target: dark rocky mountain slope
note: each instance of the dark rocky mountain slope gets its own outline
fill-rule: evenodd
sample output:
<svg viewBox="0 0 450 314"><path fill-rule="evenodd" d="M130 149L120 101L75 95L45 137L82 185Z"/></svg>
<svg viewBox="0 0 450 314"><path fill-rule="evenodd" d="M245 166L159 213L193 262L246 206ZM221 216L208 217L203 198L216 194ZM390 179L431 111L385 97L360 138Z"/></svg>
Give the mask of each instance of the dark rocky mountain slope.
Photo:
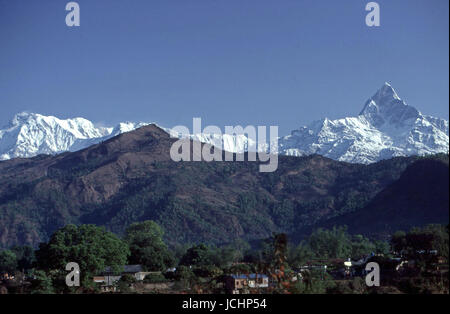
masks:
<svg viewBox="0 0 450 314"><path fill-rule="evenodd" d="M440 156L441 162L435 158L404 157L391 159L368 165L344 163L316 155L301 157L279 156L279 169L272 173L259 173L257 162L172 162L169 151L174 139L154 124L115 137L80 151L52 156L43 155L28 159L16 159L0 162L0 246L7 247L16 244L36 244L47 239L55 230L68 223L94 223L120 234L132 222L153 219L163 226L169 243L198 242L224 243L239 238L253 240L268 237L274 232L284 232L295 235L308 228L341 217L352 217L361 212L384 210L395 216L402 215L411 201L415 206L415 213L424 219L414 219L405 223L448 222L448 191L435 190L433 202L405 198L396 200L396 211L392 211L382 200L394 201L391 194L399 193L396 186L404 193L427 198L430 194L421 190L420 185L409 185L408 172L403 173L405 169L427 169L436 164L440 171L447 174L448 188L448 155ZM416 173L419 181L428 171ZM437 210L437 214L422 214ZM378 227L374 227L369 232L376 232ZM350 220L338 221L348 224Z"/></svg>
<svg viewBox="0 0 450 314"><path fill-rule="evenodd" d="M408 231L411 226L419 226L425 223L449 223L449 173L448 158L441 159L425 159L417 161L408 167L399 179L384 189L364 208L356 212L347 214L328 221L323 225L327 227L344 224L348 226L350 233L362 233L374 236L386 236L398 230Z"/></svg>

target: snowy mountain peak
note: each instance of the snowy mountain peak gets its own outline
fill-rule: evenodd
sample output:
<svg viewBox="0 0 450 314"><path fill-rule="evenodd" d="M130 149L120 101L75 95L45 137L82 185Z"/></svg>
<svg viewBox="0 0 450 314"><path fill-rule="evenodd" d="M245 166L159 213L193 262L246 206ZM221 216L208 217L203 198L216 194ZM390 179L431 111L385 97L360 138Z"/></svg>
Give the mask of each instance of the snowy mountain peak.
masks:
<svg viewBox="0 0 450 314"><path fill-rule="evenodd" d="M370 98L366 102L363 109L360 113L360 115L373 114L371 113L385 111L392 107L396 107L407 106L398 95L389 83L385 82L383 86Z"/></svg>
<svg viewBox="0 0 450 314"><path fill-rule="evenodd" d="M448 152L449 142L449 134L448 121L434 117L422 115L420 111L404 102L389 83L384 83L382 87L370 98L366 102L362 110L358 116L333 120L325 119L319 120L295 130L288 136L281 138L279 152L289 155L297 156L311 154L320 154L333 159L350 162L371 163L379 160L398 156L423 155L444 152Z"/></svg>
<svg viewBox="0 0 450 314"><path fill-rule="evenodd" d="M421 113L415 108L406 104L398 95L389 83L386 82L370 99L368 99L363 109L360 113L360 115L365 117L370 123L377 127L381 127L385 124L396 127L401 127L404 123L413 122L421 116Z"/></svg>
<svg viewBox="0 0 450 314"><path fill-rule="evenodd" d="M18 125L25 122L30 119L31 119L38 115L34 113L24 112L19 112L21 113L17 113L10 122L10 125L13 126Z"/></svg>
<svg viewBox="0 0 450 314"><path fill-rule="evenodd" d="M386 82L383 85L377 92L374 96L373 98L376 98L380 99L384 97L389 97L400 100L400 99L397 94L393 87L392 87L390 83Z"/></svg>
<svg viewBox="0 0 450 314"><path fill-rule="evenodd" d="M111 133L112 136L114 136L122 133L129 132L135 129L149 124L150 123L143 123L125 122L121 122L115 127L113 129Z"/></svg>
<svg viewBox="0 0 450 314"><path fill-rule="evenodd" d="M424 155L442 152L449 153L449 123L444 119L423 115L415 108L403 101L389 83L385 83L374 95L368 99L359 115L332 120L327 118L315 121L308 125L292 131L290 135L279 138L279 154L298 156L312 154L319 154L337 160L358 163L370 163L397 156ZM51 154L82 149L122 133L127 132L148 124L128 122L118 124L116 127L97 127L91 122L83 118L63 119L33 113L23 112L16 115L7 127L0 130L0 161L17 157L31 157L40 154ZM230 136L226 135L222 137L224 150L242 152L253 146L246 136ZM218 139L216 134L191 134L182 136L214 145ZM163 128L167 133L171 129Z"/></svg>
<svg viewBox="0 0 450 314"><path fill-rule="evenodd" d="M4 160L17 157L31 157L41 154L53 154L68 151L74 151L84 148L121 133L130 131L145 124L123 123L114 128L97 127L90 121L84 118L62 119L52 116L45 116L40 114L27 112L22 112L15 115L6 128L0 130L0 160Z"/></svg>

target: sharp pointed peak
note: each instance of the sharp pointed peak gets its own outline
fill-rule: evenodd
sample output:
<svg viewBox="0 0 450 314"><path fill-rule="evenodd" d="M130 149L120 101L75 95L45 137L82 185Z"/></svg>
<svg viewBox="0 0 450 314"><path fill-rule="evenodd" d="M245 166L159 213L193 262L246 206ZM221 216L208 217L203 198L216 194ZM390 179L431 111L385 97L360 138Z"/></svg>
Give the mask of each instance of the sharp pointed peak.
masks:
<svg viewBox="0 0 450 314"><path fill-rule="evenodd" d="M363 108L359 115L361 115L368 111L370 107L376 108L383 107L387 105L389 106L396 102L400 102L406 105L389 82L386 81L376 92L373 96L368 99Z"/></svg>
<svg viewBox="0 0 450 314"><path fill-rule="evenodd" d="M386 82L385 81L381 88L377 91L373 98L378 97L385 97L387 96L392 97L398 99L400 99L397 94L395 90L390 83Z"/></svg>

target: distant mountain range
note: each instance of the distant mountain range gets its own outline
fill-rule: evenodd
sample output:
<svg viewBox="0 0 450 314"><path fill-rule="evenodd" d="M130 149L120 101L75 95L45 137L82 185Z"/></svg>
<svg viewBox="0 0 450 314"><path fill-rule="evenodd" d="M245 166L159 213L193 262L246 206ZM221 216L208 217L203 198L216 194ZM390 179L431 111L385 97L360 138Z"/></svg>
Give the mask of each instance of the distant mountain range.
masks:
<svg viewBox="0 0 450 314"><path fill-rule="evenodd" d="M120 123L114 127L97 127L89 120L82 118L78 118L62 120L52 116L46 116L35 113L22 112L16 115L12 120L8 126L0 130L0 160L6 160L19 157L24 158L33 157L42 154L48 154L52 155L68 151L76 151L100 142L119 134L131 131L139 127L146 125L146 123L131 123L133 122Z"/></svg>
<svg viewBox="0 0 450 314"><path fill-rule="evenodd" d="M336 160L357 163L369 163L397 156L425 155L449 151L449 124L446 120L424 115L420 111L401 100L395 90L386 82L366 103L358 116L334 120L325 119L317 121L306 127L293 131L292 134L281 139L280 144L282 153L290 155L319 154Z"/></svg>
<svg viewBox="0 0 450 314"><path fill-rule="evenodd" d="M57 229L69 223L89 223L103 226L118 234L122 234L128 225L137 221L154 220L164 228L166 240L171 244L200 242L221 244L241 238L250 241L269 237L274 232L286 232L292 240L297 240L314 227L330 224L349 225L349 230L381 238L391 231L432 223L449 224L448 186L449 176L448 155L444 154L422 157L397 157L366 165L336 161L319 155L301 156L280 156L278 170L271 173L259 173L258 162L173 162L168 151L175 140L165 131L155 125L149 125L113 137L79 151L62 153L55 156L42 155L27 159L17 158L0 162L0 247L9 247L16 244L29 244L34 246L47 239Z"/></svg>
<svg viewBox="0 0 450 314"><path fill-rule="evenodd" d="M385 83L366 103L359 115L335 120L323 119L293 131L290 135L279 138L279 153L283 155L300 156L318 154L335 160L366 164L398 156L428 155L449 152L449 124L446 120L425 115L413 107L406 104L389 84ZM67 151L76 151L104 141L117 135L150 124L144 123L125 122L113 127L97 127L91 122L82 118L62 120L55 117L31 113L18 113L7 127L0 130L0 161L18 157L31 157L41 154L55 154ZM224 134L224 150L235 152L245 152L249 146L247 138L243 136L233 137ZM193 134L184 136L212 145L215 134Z"/></svg>

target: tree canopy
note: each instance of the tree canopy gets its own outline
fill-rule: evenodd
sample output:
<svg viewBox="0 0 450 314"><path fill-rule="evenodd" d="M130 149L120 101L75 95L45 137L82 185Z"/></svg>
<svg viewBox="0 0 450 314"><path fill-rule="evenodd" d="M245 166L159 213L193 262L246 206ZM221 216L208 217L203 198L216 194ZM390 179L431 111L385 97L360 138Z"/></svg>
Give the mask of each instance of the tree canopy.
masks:
<svg viewBox="0 0 450 314"><path fill-rule="evenodd" d="M126 229L125 240L128 244L130 249L131 255L129 260L130 264L140 264L150 271L164 271L169 267L173 266L174 262L173 254L169 251L163 240L164 231L158 224L153 221L145 221L138 223L133 223Z"/></svg>
<svg viewBox="0 0 450 314"><path fill-rule="evenodd" d="M48 243L41 243L39 249L36 253L38 268L47 271L53 270L64 271L68 262L77 262L80 268L82 285L90 286L92 282L92 276L102 272L108 266L119 273L122 266L126 264L130 252L127 244L114 234L106 231L103 227L98 227L94 225L67 225L54 233L51 237Z"/></svg>
<svg viewBox="0 0 450 314"><path fill-rule="evenodd" d="M447 227L440 225L428 225L421 228L413 228L407 233L399 231L394 234L391 240L392 246L395 251L400 252L411 257L416 257L419 251L429 251L436 250L438 255L440 255L448 259L449 249L449 238L448 225Z"/></svg>
<svg viewBox="0 0 450 314"><path fill-rule="evenodd" d="M17 266L19 270L28 270L32 268L34 263L36 262L35 252L33 248L29 246L15 246L10 249L16 254L17 262Z"/></svg>
<svg viewBox="0 0 450 314"><path fill-rule="evenodd" d="M14 272L17 268L17 259L16 255L13 251L9 250L2 250L4 251L0 251L0 272L6 272L10 273Z"/></svg>

